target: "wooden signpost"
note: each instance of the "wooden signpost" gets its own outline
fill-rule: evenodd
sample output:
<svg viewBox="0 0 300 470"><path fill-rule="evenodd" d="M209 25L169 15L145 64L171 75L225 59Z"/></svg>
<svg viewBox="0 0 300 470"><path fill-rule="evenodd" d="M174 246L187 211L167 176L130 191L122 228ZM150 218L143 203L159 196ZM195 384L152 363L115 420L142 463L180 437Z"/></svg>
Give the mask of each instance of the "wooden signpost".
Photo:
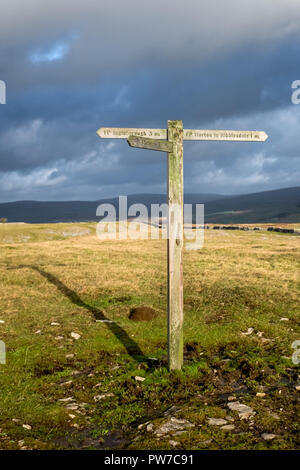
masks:
<svg viewBox="0 0 300 470"><path fill-rule="evenodd" d="M264 142L268 137L264 131L205 130L195 130L183 129L182 121L176 121L168 121L167 129L118 128L100 128L96 133L102 138L111 138L126 139L131 147L167 152L168 156L168 194L167 198L168 206L168 361L170 370L181 369L183 361L183 273L182 269L183 243L183 140L243 141L254 142Z"/></svg>

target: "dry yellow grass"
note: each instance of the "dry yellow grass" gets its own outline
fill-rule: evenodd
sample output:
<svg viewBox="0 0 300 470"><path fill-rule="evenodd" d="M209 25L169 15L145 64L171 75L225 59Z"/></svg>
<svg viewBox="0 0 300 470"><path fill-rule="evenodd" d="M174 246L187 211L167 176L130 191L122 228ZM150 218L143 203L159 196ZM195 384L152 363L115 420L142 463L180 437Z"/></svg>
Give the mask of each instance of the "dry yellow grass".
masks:
<svg viewBox="0 0 300 470"><path fill-rule="evenodd" d="M17 418L32 424L32 446L47 448L49 439L66 426L68 419L56 397L49 389L49 383L71 373L66 354L75 354L70 368L101 367L101 360L95 360L99 353L106 351L131 361L126 373L130 375L138 363L137 354L162 358L166 353L167 332L166 321L166 240L99 241L95 233L96 224L12 225L0 226L1 253L0 258L0 321L0 340L5 341L7 349L7 365L0 365L0 428L5 428L13 443L12 449L18 439L23 438L24 430L11 424L11 418ZM253 349L256 355L280 370L282 356L291 357L293 340L300 339L299 326L300 237L263 231L257 232L217 231L209 230L205 232L205 246L197 251L184 251L184 269L185 343L196 343L205 354L219 354L220 348L241 348L244 354ZM151 322L133 323L128 318L130 307L148 304L157 310L159 316ZM83 401L93 403L89 388L87 384L81 393ZM53 373L40 378L33 371L53 369ZM116 379L112 377L105 386L113 388ZM113 323L95 323L97 319L110 319ZM81 334L80 340L73 340L71 332ZM0 441L0 448L8 448L7 440ZM249 328L255 329L250 336L242 335ZM47 435L47 427L54 430ZM293 367L289 361L285 367ZM188 363L186 373L190 375Z"/></svg>

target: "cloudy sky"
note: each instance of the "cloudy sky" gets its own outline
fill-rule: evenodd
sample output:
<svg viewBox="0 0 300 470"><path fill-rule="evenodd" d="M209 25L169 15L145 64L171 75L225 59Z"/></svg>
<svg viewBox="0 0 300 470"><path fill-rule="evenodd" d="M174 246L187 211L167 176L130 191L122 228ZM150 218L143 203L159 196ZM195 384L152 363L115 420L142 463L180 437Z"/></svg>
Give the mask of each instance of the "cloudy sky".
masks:
<svg viewBox="0 0 300 470"><path fill-rule="evenodd" d="M147 0L55 0L44 2L37 0L10 0L0 5L0 79L6 82L7 90L6 105L0 105L0 202L24 199L51 200L94 200L105 197L144 192L166 192L166 154L130 148L125 140L102 140L95 134L98 127L150 127L165 128L167 119L182 119L185 128L263 130L270 134L267 143L187 142L184 148L185 191L236 194L300 185L300 107L291 103L291 83L300 78L299 54L300 48L300 1L292 0Z"/></svg>

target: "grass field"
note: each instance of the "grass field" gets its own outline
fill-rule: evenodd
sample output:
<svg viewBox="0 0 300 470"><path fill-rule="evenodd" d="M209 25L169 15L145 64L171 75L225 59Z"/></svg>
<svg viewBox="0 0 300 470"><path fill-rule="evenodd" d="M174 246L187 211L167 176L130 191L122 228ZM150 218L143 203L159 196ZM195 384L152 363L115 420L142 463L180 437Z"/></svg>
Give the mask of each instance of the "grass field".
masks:
<svg viewBox="0 0 300 470"><path fill-rule="evenodd" d="M205 231L205 244L201 250L184 252L185 363L182 371L169 373L167 368L166 277L166 241L98 241L95 232L96 223L42 225L6 224L0 225L0 338L6 345L6 364L0 364L0 449L115 449L294 449L299 448L299 367L292 362L292 343L299 339L300 237L296 235L261 232ZM128 318L130 309L137 306L152 306L158 314L154 321L136 322ZM251 408L242 413L234 410L231 405L238 402Z"/></svg>

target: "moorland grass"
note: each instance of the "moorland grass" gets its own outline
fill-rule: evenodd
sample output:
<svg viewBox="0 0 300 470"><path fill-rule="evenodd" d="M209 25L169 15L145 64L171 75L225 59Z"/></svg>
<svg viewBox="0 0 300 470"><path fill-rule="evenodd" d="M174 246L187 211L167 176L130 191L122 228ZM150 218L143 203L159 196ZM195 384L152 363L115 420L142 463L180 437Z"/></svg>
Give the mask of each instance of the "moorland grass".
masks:
<svg viewBox="0 0 300 470"><path fill-rule="evenodd" d="M95 234L96 223L38 225L6 224L0 225L0 321L0 339L6 343L7 359L5 366L0 364L0 449L117 448L142 449L171 449L170 439L178 441L176 449L267 449L293 449L299 447L297 421L299 413L298 366L291 361L293 341L299 340L300 236L267 232L205 231L205 246L197 251L184 251L185 362L182 371L170 373L167 369L166 264L166 244L165 240L100 241ZM140 426L149 421L156 427L167 418L163 414L173 405L178 406L177 415L192 422L195 426L181 435L160 437ZM227 401L230 395L253 408L256 413L251 423L228 410ZM128 318L131 308L143 305L153 307L159 315L149 322L134 322ZM207 423L207 417L225 418L230 413L236 428L229 433ZM268 442L262 438L262 433L274 433L276 437ZM75 340L70 333L77 333L81 337ZM259 392L267 393L263 398L255 395ZM144 381L135 380L135 376L144 377Z"/></svg>

